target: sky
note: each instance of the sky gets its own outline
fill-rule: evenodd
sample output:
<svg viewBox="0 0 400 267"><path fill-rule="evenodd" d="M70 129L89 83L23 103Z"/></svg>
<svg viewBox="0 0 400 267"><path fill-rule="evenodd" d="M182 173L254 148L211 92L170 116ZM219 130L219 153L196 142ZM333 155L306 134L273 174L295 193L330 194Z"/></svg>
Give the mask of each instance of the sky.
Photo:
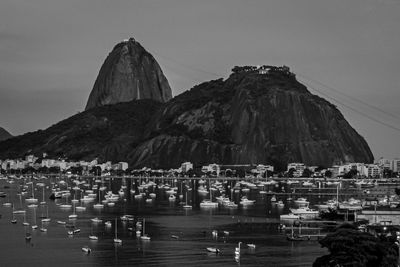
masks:
<svg viewBox="0 0 400 267"><path fill-rule="evenodd" d="M46 128L83 110L99 70L107 55L117 43L132 36L156 58L168 80L175 96L201 82L221 78L227 78L234 65L287 65L312 92L335 104L352 126L366 139L376 159L400 157L400 51L400 0L231 0L67 0L0 0L0 126L15 135Z"/></svg>

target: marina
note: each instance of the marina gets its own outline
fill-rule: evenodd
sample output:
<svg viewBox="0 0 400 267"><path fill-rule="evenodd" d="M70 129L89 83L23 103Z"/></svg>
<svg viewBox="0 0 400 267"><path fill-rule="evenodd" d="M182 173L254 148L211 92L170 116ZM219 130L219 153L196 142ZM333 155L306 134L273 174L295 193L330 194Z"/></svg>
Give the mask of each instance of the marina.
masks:
<svg viewBox="0 0 400 267"><path fill-rule="evenodd" d="M316 193L321 190L336 192L342 204L349 199L343 192L358 190L362 192L363 188L353 187L352 181L341 181L337 184L305 187L282 180L271 183L264 180L212 178L205 179L174 177L93 177L77 176L3 177L0 181L0 187L4 195L0 211L2 215L0 231L12 233L10 242L18 245L19 253L27 253L39 267L38 250L45 249L54 252L47 255L49 262L64 259L65 265L79 262L84 265L101 265L130 264L151 266L168 265L169 260L175 264L183 266L195 260L205 265L215 265L230 266L234 263L251 266L261 266L273 262L277 266L310 266L315 259L327 252L316 242L339 224L335 221L314 220L320 213L313 208L330 201L332 194ZM24 200L33 198L33 194L43 202L35 208L29 208L30 203ZM36 213L41 214L40 227L29 227L36 224ZM10 263L19 259L6 256L2 261ZM7 251L8 245L3 241L2 249ZM21 212L15 213L14 206L18 206ZM243 242L240 250L236 247L238 242ZM319 182L308 180L313 185ZM53 199L45 196L58 196ZM377 185L377 190L384 186ZM301 258L302 265L297 262Z"/></svg>

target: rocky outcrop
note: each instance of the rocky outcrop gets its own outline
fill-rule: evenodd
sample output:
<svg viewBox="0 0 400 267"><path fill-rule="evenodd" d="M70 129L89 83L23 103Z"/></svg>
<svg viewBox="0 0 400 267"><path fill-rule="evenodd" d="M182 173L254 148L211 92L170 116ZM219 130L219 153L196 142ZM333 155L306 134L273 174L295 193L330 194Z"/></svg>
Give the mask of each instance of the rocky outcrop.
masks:
<svg viewBox="0 0 400 267"><path fill-rule="evenodd" d="M204 83L170 101L155 117L148 134L150 138L133 151L131 161L140 166L177 166L184 161L190 161L196 164L214 162L224 164L270 163L281 169L285 168L288 162L303 162L309 165L331 166L333 164L343 162L373 162L373 156L365 140L353 129L334 105L308 91L287 68L268 67L262 72L256 69L235 72L226 81L218 80Z"/></svg>
<svg viewBox="0 0 400 267"><path fill-rule="evenodd" d="M293 74L286 68L267 67L262 72L256 68L236 68L227 80L220 79L203 83L165 103L157 102L153 100L139 100L94 108L76 115L45 130L31 133L0 142L0 158L11 157L18 157L31 153L47 152L51 156L90 160L96 157L101 160L128 161L132 167L142 167L165 168L178 167L183 161L190 161L197 165L209 163L232 164L273 164L278 169L285 169L288 162L302 162L308 165L330 166L342 162L373 162L373 156L366 142L349 124L336 107L325 100L309 92L306 87L298 82Z"/></svg>
<svg viewBox="0 0 400 267"><path fill-rule="evenodd" d="M13 137L9 132L4 129L5 128L0 127L0 141L2 141L10 138Z"/></svg>
<svg viewBox="0 0 400 267"><path fill-rule="evenodd" d="M165 102L171 99L172 95L170 86L159 65L152 55L145 50L136 40L132 38L116 45L106 59L101 68L97 77L93 88L87 101L86 110L103 105L114 104L122 102L128 102L132 100L145 99L150 99L161 102Z"/></svg>

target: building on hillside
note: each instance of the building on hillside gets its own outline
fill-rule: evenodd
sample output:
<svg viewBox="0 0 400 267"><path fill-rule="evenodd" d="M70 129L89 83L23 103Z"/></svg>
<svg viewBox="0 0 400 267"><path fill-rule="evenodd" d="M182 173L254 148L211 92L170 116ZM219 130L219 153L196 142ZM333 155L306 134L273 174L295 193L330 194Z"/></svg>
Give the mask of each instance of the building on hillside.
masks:
<svg viewBox="0 0 400 267"><path fill-rule="evenodd" d="M394 172L400 172L400 159L395 159L391 161L391 170Z"/></svg>
<svg viewBox="0 0 400 267"><path fill-rule="evenodd" d="M193 164L190 162L185 162L181 164L181 169L180 167L181 172L184 172L185 173L192 169L193 169Z"/></svg>
<svg viewBox="0 0 400 267"><path fill-rule="evenodd" d="M291 170L289 169L293 169L295 170L293 174L294 177L300 177L303 173L306 167L304 163L289 163L287 167L287 171Z"/></svg>
<svg viewBox="0 0 400 267"><path fill-rule="evenodd" d="M380 167L376 164L369 164L368 166L367 164L367 169L368 177L373 178L377 178L381 176L382 171Z"/></svg>
<svg viewBox="0 0 400 267"><path fill-rule="evenodd" d="M214 163L215 164L210 164L206 166L203 166L201 170L201 171L205 173L210 172L215 172L219 177L220 171L220 167L219 165Z"/></svg>

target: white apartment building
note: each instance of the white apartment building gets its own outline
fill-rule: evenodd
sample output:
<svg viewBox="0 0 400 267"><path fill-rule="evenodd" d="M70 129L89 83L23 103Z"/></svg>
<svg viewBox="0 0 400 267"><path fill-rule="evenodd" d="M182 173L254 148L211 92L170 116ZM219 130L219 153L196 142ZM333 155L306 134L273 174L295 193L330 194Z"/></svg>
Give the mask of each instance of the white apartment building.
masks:
<svg viewBox="0 0 400 267"><path fill-rule="evenodd" d="M190 162L185 162L181 164L181 168L179 169L183 172L186 172L190 170L191 169L193 169L193 164Z"/></svg>

